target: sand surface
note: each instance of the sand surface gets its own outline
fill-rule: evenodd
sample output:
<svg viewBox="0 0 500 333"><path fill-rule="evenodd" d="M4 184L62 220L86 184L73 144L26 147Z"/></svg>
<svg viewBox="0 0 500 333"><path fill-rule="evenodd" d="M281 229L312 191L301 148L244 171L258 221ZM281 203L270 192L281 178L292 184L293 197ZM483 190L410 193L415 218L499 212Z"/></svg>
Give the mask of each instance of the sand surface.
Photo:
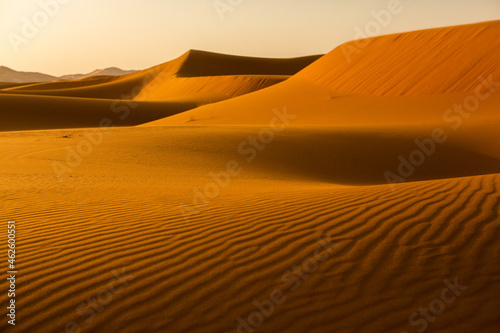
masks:
<svg viewBox="0 0 500 333"><path fill-rule="evenodd" d="M347 43L316 61L311 58L271 60L215 55L194 50L152 71L165 74L164 81L145 80L148 70L116 78L107 77L7 88L0 92L0 148L0 202L3 220L17 220L18 322L15 332L63 332L68 329L85 332L370 332L498 333L500 326L500 245L500 147L497 134L500 127L499 21L470 25L371 38L349 62L342 52ZM121 288L112 290L110 283L122 273ZM7 293L0 293L0 304L7 304ZM7 331L7 320L1 320L0 331ZM7 282L1 281L0 289L7 290ZM97 127L104 118L108 126ZM429 50L413 57L416 50ZM119 99L129 90L128 100ZM210 61L213 67L199 66Z"/></svg>
<svg viewBox="0 0 500 333"><path fill-rule="evenodd" d="M18 225L19 269L22 274L18 297L21 310L20 331L63 331L65 323L73 321L89 332L161 332L236 332L238 316L245 318L256 308L253 302L267 300L274 289L283 290L286 299L258 330L264 332L397 332L411 328L407 317L439 296L446 280L455 279L468 287L432 325L432 332L494 332L498 326L498 298L491 297L499 292L498 240L499 228L500 175L495 174L398 184L393 192L388 185L340 186L321 176L315 163L303 163L303 159L324 160L320 149L305 156L291 149L286 157L281 152L284 146L294 147L296 138L318 140L317 130L289 128L252 162L237 152L235 144L258 132L259 127L231 128L125 128L105 131L103 143L60 181L53 169L53 161L64 163L67 156L66 146L77 147L84 132L76 130L28 132L14 132L0 135L0 142L5 148L1 167L2 205L5 216L16 216ZM99 294L113 277L112 271L123 267L135 278L89 324L76 310L78 305ZM295 265L301 265L318 247L317 238L330 237L335 246L332 255L304 280L296 274L283 275ZM201 189L214 181L208 173L226 171L228 161L236 161L242 170L208 202L193 202L194 188ZM324 141L339 134L330 132L322 135Z"/></svg>

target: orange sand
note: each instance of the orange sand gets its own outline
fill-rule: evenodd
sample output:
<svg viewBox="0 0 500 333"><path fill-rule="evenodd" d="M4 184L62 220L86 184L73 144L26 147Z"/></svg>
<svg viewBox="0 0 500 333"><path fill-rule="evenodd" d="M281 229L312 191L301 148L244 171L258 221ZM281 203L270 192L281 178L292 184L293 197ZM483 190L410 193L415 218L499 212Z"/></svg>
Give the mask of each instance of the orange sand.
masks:
<svg viewBox="0 0 500 333"><path fill-rule="evenodd" d="M2 161L0 165L1 203L4 220L16 220L19 278L17 297L19 310L17 332L63 332L68 322L85 332L238 332L238 326L260 317L255 311L265 312L255 332L415 332L425 326L426 332L497 333L500 327L499 273L500 199L499 91L500 21L471 25L413 32L369 39L348 63L341 48L361 44L350 41L293 75L310 60L263 60L216 55L195 51L154 69L116 78L99 78L4 89L0 95ZM108 289L114 271L125 269L131 279L108 303L92 310L91 301ZM387 171L397 175L401 160L420 154L426 160L399 183L387 185ZM111 109L112 101L126 91L137 105L124 121ZM445 307L430 320L418 314L419 309L440 305ZM142 126L95 129L101 117L109 117L115 126ZM162 82L143 79L151 72L165 74ZM318 239L330 239L334 247L319 246ZM474 98L480 102L467 113L463 112ZM0 331L8 331L7 320L1 320ZM0 294L0 304L7 304L6 292ZM280 302L268 304L281 290ZM467 286L450 291L449 283ZM462 105L462 113L453 112L454 104ZM490 79L486 86L478 78ZM257 309L264 302L268 310ZM0 248L6 254L5 241ZM0 288L7 291L5 280Z"/></svg>

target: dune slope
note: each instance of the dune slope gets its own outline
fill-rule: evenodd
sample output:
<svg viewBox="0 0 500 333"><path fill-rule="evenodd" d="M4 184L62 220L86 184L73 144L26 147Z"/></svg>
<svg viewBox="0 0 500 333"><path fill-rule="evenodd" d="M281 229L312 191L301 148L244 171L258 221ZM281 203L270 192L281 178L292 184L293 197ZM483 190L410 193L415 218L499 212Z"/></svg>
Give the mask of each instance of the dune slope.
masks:
<svg viewBox="0 0 500 333"><path fill-rule="evenodd" d="M304 69L286 81L265 89L218 103L204 106L176 116L155 122L153 126L186 124L186 119L198 119L194 122L189 120L188 125L213 124L265 124L269 119L272 108L286 106L297 115L296 121L304 125L350 125L376 123L424 123L442 121L446 112L456 104L472 109L483 108L487 110L478 114L496 117L500 87L499 59L500 55L500 41L497 37L500 33L500 20L469 25L425 30L371 38L366 40L350 42L342 45ZM345 56L345 50L356 46L359 52L349 58Z"/></svg>
<svg viewBox="0 0 500 333"><path fill-rule="evenodd" d="M163 103L151 102L134 102L126 100L113 100L46 96L18 95L0 95L0 115L2 119L0 123L0 131L16 131L42 129L73 128L95 127L126 126L135 125L165 117L193 108L198 105L190 102L167 102Z"/></svg>
<svg viewBox="0 0 500 333"><path fill-rule="evenodd" d="M474 93L479 81L489 78L496 82L500 82L500 69L498 62L500 51L500 20L490 22L402 33L349 42L340 46L306 69L300 72L296 77L330 89L335 93L346 94L369 95L412 96L454 93Z"/></svg>
<svg viewBox="0 0 500 333"><path fill-rule="evenodd" d="M0 91L0 116L3 120L0 126L0 130L20 130L92 127L99 126L100 120L109 118L110 113L133 113L134 117L127 117L126 121L116 121L114 126L127 126L140 124L168 116L200 106L256 91L283 81L318 58L318 56L290 59L269 59L229 56L198 51L190 51L177 59L146 70L122 76L109 76L93 77L70 81L62 81L18 86L7 84Z"/></svg>
<svg viewBox="0 0 500 333"><path fill-rule="evenodd" d="M66 81L17 87L3 90L10 93L90 98L119 99L153 100L166 100L172 97L180 98L191 97L202 88L201 94L210 94L213 90L216 97L222 94L227 98L236 96L281 82L290 76L296 73L320 57L315 56L291 59L268 59L232 56L192 50L178 58L166 63L141 71L127 75L116 77L95 78L94 80L82 79L74 81ZM210 81L199 77L213 77ZM186 78L190 78L188 85L185 84ZM169 91L172 89L176 89L174 94ZM189 88L194 85L199 88ZM176 86L179 81L180 88ZM218 88L222 84L224 88Z"/></svg>

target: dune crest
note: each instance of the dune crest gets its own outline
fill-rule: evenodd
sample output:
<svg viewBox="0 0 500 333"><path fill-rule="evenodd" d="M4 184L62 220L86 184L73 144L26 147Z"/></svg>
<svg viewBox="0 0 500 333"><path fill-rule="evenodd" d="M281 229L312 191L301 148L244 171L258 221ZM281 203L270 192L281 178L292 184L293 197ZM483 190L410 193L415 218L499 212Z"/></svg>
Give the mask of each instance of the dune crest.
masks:
<svg viewBox="0 0 500 333"><path fill-rule="evenodd" d="M443 122L443 114L456 104L462 104L470 97L479 98L482 110L474 119L481 117L498 119L496 96L500 90L500 67L498 63L500 56L500 20L475 24L433 29L376 37L365 40L349 42L338 47L284 82L253 93L202 107L148 124L152 126L170 125L253 124L266 124L274 107L287 106L297 115L296 123L302 125L326 125L345 126L379 124L410 124L416 122L438 123ZM345 54L345 47L356 48L359 52L352 55L349 62ZM194 122L186 120L192 118L200 120Z"/></svg>
<svg viewBox="0 0 500 333"><path fill-rule="evenodd" d="M173 60L148 69L121 76L85 77L75 80L26 85L0 90L0 93L42 95L70 97L113 99L132 99L144 101L155 101L190 98L196 100L200 100L199 94L204 100L207 95L213 94L213 100L221 100L237 96L282 82L319 58L321 56L313 56L290 59L269 59L234 56L191 50Z"/></svg>
<svg viewBox="0 0 500 333"><path fill-rule="evenodd" d="M290 59L269 59L233 56L191 50L176 59L149 69L122 76L96 76L73 80L24 85L6 84L0 91L0 110L4 120L0 125L0 130L22 130L67 128L98 127L102 119L116 119L113 126L132 126L173 115L199 106L224 100L265 88L283 81L320 57L314 56ZM126 119L118 119L116 113L122 118L126 115Z"/></svg>
<svg viewBox="0 0 500 333"><path fill-rule="evenodd" d="M377 37L349 42L340 46L296 75L296 79L303 79L338 93L364 95L389 96L415 96L474 92L481 77L485 79L490 76L495 82L500 82L500 67L498 61L500 54L500 20L468 25L423 30Z"/></svg>

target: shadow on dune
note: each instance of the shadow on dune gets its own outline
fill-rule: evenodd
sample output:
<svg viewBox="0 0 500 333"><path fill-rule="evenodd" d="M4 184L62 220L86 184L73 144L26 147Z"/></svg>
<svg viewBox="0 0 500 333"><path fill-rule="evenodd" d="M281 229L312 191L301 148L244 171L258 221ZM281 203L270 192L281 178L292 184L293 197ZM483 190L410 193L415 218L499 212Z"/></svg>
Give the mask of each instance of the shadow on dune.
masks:
<svg viewBox="0 0 500 333"><path fill-rule="evenodd" d="M279 137L256 158L254 167L278 174L287 174L304 178L339 184L354 185L370 185L387 183L385 175L388 171L399 176L400 154L407 162L410 154L419 148L413 141L417 138L401 137L391 137L379 134L367 133L325 133L315 134L309 132L306 136L296 132L293 136ZM420 166L413 166L414 172L403 169L408 174L403 174L404 181L416 181L500 173L500 160L450 144L444 143L436 145L435 152L429 156L422 154L426 158Z"/></svg>
<svg viewBox="0 0 500 333"><path fill-rule="evenodd" d="M37 96L0 95L0 115L2 119L0 123L0 131L10 131L33 130L67 128L77 128L100 127L103 120L109 119L113 126L133 126L169 116L194 108L197 104L186 102L136 102L120 100L91 99ZM106 127L111 125L108 120Z"/></svg>

